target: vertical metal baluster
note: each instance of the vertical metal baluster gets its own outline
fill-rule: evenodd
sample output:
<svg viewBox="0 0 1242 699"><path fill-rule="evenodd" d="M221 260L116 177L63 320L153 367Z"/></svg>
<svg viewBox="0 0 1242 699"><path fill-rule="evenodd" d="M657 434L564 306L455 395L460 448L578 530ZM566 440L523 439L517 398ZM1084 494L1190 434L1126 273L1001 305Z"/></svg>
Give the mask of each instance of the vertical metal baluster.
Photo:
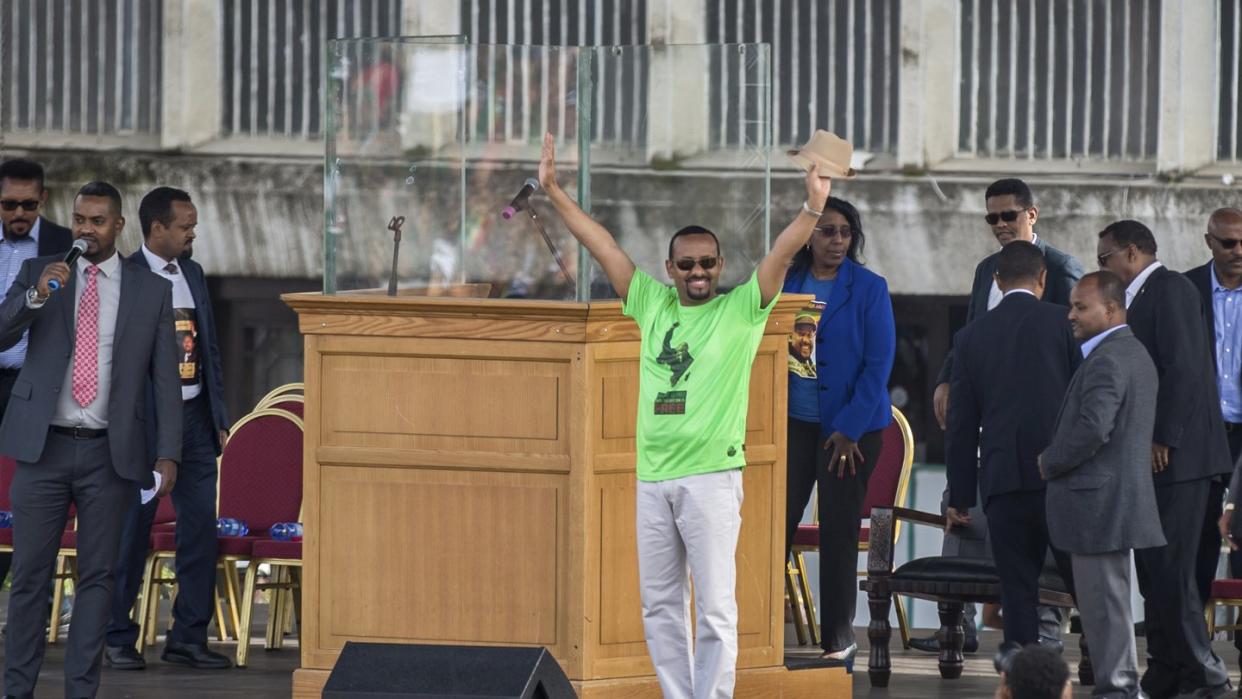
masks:
<svg viewBox="0 0 1242 699"><path fill-rule="evenodd" d="M1018 46L1018 23L1019 17L1017 5L1017 0L1011 0L1010 9L1010 43L1009 66L1008 105L1008 154L1011 159L1015 159L1017 155L1016 130L1017 121L1016 109Z"/></svg>
<svg viewBox="0 0 1242 699"><path fill-rule="evenodd" d="M1072 141L1073 131L1073 121L1075 96L1074 83L1074 46L1075 42L1074 29L1074 9L1072 2L1067 4L1066 58L1067 64L1066 77L1066 114L1065 137L1065 158L1074 158L1074 153Z"/></svg>
<svg viewBox="0 0 1242 699"><path fill-rule="evenodd" d="M871 139L872 85L875 81L871 77L874 73L874 66L872 62L873 26L872 9L874 3L868 2L864 4L864 48L860 60L863 66L863 75L867 76L863 81L862 89L863 93L863 117L860 125L861 135L859 142L862 147L868 150L872 149Z"/></svg>
<svg viewBox="0 0 1242 699"><path fill-rule="evenodd" d="M819 48L821 44L819 40L818 8L819 0L811 0L809 7L808 55L810 91L807 97L809 101L808 126L808 136L819 127L818 118L818 107L820 88L818 78ZM792 145L800 146L801 144L796 143Z"/></svg>
<svg viewBox="0 0 1242 699"><path fill-rule="evenodd" d="M852 143L855 139L855 117L854 113L855 85L855 56L856 50L854 37L855 15L855 0L847 0L847 20L845 25L847 30L846 53L847 60L846 89L846 139Z"/></svg>

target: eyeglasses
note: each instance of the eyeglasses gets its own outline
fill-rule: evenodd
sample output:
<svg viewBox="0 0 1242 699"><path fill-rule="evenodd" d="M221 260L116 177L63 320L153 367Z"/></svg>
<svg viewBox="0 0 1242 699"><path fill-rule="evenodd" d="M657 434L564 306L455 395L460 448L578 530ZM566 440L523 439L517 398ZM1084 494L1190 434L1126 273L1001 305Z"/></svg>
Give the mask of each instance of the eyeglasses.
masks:
<svg viewBox="0 0 1242 699"><path fill-rule="evenodd" d="M1114 254L1127 250L1129 246L1121 248L1118 248L1097 256L1097 262L1100 267L1104 267L1106 258Z"/></svg>
<svg viewBox="0 0 1242 699"><path fill-rule="evenodd" d="M985 220L988 225L996 225L999 221L1003 221L1011 223L1017 220L1018 216L1026 212L1028 209L1019 209L1017 210L1011 210L995 213L990 213L984 216Z"/></svg>
<svg viewBox="0 0 1242 699"><path fill-rule="evenodd" d="M677 269L686 272L690 272L697 266L701 267L704 271L713 269L718 264L718 257L704 257L696 260L684 258L676 260L674 263Z"/></svg>
<svg viewBox="0 0 1242 699"><path fill-rule="evenodd" d="M815 233L818 233L830 239L835 238L848 239L852 237L852 231L848 226L844 226L837 228L834 226L818 226L813 229Z"/></svg>
<svg viewBox="0 0 1242 699"><path fill-rule="evenodd" d="M6 199L0 201L0 208L6 211L14 211L19 207L28 212L36 211L40 205L40 201L35 199L19 200Z"/></svg>
<svg viewBox="0 0 1242 699"><path fill-rule="evenodd" d="M1236 239L1225 239L1210 233L1208 235L1218 244L1224 249L1231 250L1240 243L1242 243L1242 240Z"/></svg>

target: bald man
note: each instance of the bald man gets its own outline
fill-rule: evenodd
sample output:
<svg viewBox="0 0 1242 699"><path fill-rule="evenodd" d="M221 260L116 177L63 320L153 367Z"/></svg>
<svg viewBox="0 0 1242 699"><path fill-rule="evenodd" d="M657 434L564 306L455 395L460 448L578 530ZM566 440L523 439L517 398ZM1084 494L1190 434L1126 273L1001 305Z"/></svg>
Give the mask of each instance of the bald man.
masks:
<svg viewBox="0 0 1242 699"><path fill-rule="evenodd" d="M1204 239L1212 257L1209 262L1186 273L1199 291L1203 301L1205 325L1214 358L1221 410L1231 458L1236 464L1242 451L1242 365L1242 336L1239 332L1242 321L1242 210L1222 207L1209 217ZM1197 583L1206 600L1215 574L1221 537L1230 537L1234 508L1242 488L1242 473L1235 467L1223 516L1219 513L1223 485L1215 485L1207 512L1207 519L1219 517L1219 528L1206 521L1201 548ZM1230 569L1232 578L1242 575L1242 552L1237 552L1238 545L1230 538ZM1235 634L1235 645L1242 654L1242 634Z"/></svg>

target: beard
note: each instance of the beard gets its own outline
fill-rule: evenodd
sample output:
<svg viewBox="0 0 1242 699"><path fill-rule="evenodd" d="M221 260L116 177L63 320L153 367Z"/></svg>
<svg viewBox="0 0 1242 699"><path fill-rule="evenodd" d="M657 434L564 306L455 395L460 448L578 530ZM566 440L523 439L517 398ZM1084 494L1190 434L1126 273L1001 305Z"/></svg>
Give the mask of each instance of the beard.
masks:
<svg viewBox="0 0 1242 699"><path fill-rule="evenodd" d="M179 255L178 254L178 259L183 261L187 260L191 260L193 255L193 247L188 248Z"/></svg>

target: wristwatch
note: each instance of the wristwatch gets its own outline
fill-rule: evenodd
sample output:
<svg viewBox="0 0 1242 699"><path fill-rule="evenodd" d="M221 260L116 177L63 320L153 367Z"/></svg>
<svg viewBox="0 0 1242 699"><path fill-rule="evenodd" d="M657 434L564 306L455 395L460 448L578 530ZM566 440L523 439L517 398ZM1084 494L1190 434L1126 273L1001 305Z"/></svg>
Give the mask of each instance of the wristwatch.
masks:
<svg viewBox="0 0 1242 699"><path fill-rule="evenodd" d="M38 308L45 304L49 297L39 298L37 287L31 287L26 293L26 303L28 307L34 308Z"/></svg>

